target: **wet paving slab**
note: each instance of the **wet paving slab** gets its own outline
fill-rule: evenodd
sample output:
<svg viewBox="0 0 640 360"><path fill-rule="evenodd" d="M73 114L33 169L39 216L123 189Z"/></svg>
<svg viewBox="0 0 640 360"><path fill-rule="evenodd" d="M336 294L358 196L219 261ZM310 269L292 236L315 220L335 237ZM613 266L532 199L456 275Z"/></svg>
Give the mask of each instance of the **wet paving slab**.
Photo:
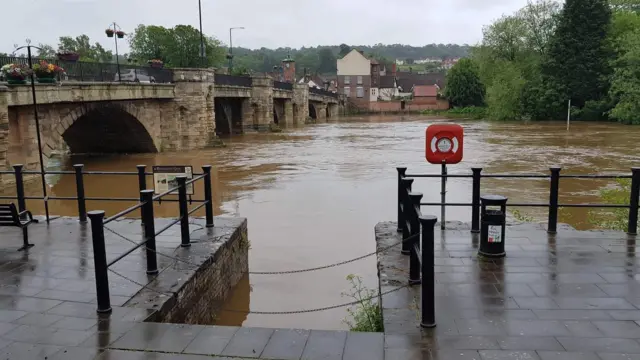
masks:
<svg viewBox="0 0 640 360"><path fill-rule="evenodd" d="M245 220L237 218L215 217L215 229L204 229L204 219L192 219L191 228L192 248L181 248L179 227L171 228L158 239L157 251L171 256L158 256L159 275L153 276L146 275L146 255L143 249L135 251L115 264L109 274L112 314L98 314L91 234L88 224L80 224L77 219L61 217L47 224L43 220L29 227L30 241L36 245L24 253L17 251L22 241L22 233L17 229L0 227L0 236L5 247L0 250L0 360L23 360L144 360L189 360L254 358L259 359L307 359L382 360L384 356L384 335L380 333L352 333L343 331L255 328L156 323L159 308L187 281L189 273L193 273ZM142 240L142 226L138 220L123 220L109 224L105 236L108 261L114 259ZM172 219L156 219L156 229L169 223Z"/></svg>
<svg viewBox="0 0 640 360"><path fill-rule="evenodd" d="M385 332L385 359L532 359L543 360L640 359L640 280L635 236L613 231L578 231L566 225L559 226L557 235L548 235L542 224L515 224L507 226L505 245L507 257L502 259L490 259L478 257L479 234L471 234L468 223L448 222L445 230L435 229L435 297L437 326L432 329L420 329L420 285L409 287L382 297ZM377 254L381 291L388 291L408 283L409 258L396 249ZM378 223L375 230L378 249L398 242L401 238L394 222Z"/></svg>

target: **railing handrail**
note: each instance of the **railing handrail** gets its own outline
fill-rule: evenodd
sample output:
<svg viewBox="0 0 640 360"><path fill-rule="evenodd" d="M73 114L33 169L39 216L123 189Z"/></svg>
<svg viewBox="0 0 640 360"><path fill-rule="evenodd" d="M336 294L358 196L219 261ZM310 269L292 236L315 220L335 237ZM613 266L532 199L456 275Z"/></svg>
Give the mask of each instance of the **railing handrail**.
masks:
<svg viewBox="0 0 640 360"><path fill-rule="evenodd" d="M438 178L446 180L448 178L473 178L472 203L447 203L444 199L440 202L428 202L420 203L421 206L441 206L444 210L445 206L472 206L472 232L479 232L480 184L482 178L514 178L537 179L549 179L550 183L549 198L549 203L510 203L506 206L519 207L540 207L549 209L548 224L548 233L556 233L558 218L558 208L614 208L629 209L629 220L627 233L634 236L637 232L638 214L640 206L640 168L632 168L630 174L561 174L561 167L551 167L548 174L482 174L482 168L476 167L472 169L472 174L411 174L406 172L406 168L398 167L398 223L400 232L402 225L402 207L400 203L404 195L402 181L419 178ZM559 184L561 179L631 179L631 192L628 204L592 203L580 203L576 204L559 202Z"/></svg>

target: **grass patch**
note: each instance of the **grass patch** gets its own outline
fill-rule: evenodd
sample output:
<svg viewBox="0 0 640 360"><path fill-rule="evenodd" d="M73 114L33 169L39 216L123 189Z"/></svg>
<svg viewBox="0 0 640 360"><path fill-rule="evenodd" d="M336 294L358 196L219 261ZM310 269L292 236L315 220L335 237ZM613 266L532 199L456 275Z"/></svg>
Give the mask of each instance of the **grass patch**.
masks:
<svg viewBox="0 0 640 360"><path fill-rule="evenodd" d="M366 287L362 282L362 277L351 274L346 277L351 286L350 292L343 292L342 295L348 297L357 302L355 306L347 309L348 315L343 321L349 327L351 331L364 332L383 332L383 328L382 311L378 303L375 301L377 292Z"/></svg>
<svg viewBox="0 0 640 360"><path fill-rule="evenodd" d="M613 208L611 209L606 209L590 210L589 215L589 222L599 228L613 230L626 231L628 226L629 209L623 208ZM600 197L608 204L627 205L630 199L631 179L617 179L614 187L605 188L600 190Z"/></svg>

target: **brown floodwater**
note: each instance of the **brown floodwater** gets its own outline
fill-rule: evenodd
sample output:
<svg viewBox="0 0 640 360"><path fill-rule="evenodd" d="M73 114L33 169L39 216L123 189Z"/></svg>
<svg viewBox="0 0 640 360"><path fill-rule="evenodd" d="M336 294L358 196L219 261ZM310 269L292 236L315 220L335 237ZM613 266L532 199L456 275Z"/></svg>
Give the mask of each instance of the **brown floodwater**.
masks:
<svg viewBox="0 0 640 360"><path fill-rule="evenodd" d="M73 163L84 163L87 170L134 171L137 164L156 165L193 165L195 170L206 163L214 166L213 184L216 215L240 216L248 218L251 271L275 271L314 267L353 258L375 250L373 226L379 221L394 220L396 215L396 166L407 166L410 173L439 173L439 168L424 161L425 129L428 124L445 120L417 116L373 116L344 118L336 122L293 129L277 134L249 134L224 139L228 147L187 152L86 158L74 157L60 162L58 169L70 169ZM464 160L461 164L450 166L449 173L469 173L472 166L482 166L485 173L548 173L549 166L560 165L566 174L593 174L630 173L630 168L640 164L636 146L640 128L608 123L574 123L568 133L563 123L502 123L475 121L459 121L465 128ZM258 311L284 311L322 307L349 301L340 293L350 289L345 278L348 274L362 275L368 287L375 288L377 282L375 256L346 265L314 272L288 275L247 275L239 285L225 307ZM327 329L344 329L343 319L347 312L344 308L315 313L288 315L266 315L222 313L218 324L233 325ZM513 202L548 202L548 180L483 179L482 192L505 195ZM116 197L137 197L137 177L85 176L87 196ZM561 179L561 203L600 203L599 191L613 181ZM49 192L56 196L75 196L75 179L70 176L47 176ZM470 202L471 179L451 179L448 183L448 202ZM424 202L439 202L440 181L436 179L417 179L413 190L424 193ZM561 220L581 229L589 228L586 209L561 211ZM111 215L134 203L124 202L88 202L88 209L104 209ZM76 216L76 202L51 201L51 214ZM470 209L455 207L447 210L447 220L470 220ZM155 207L157 216L177 216L177 204L165 202ZM521 213L542 221L546 220L546 209L526 209ZM37 213L43 213L42 201L28 201L28 208ZM40 191L40 182L30 182L27 187L28 194L38 195ZM423 212L439 215L439 208L424 208ZM196 187L196 198L202 197L202 184Z"/></svg>

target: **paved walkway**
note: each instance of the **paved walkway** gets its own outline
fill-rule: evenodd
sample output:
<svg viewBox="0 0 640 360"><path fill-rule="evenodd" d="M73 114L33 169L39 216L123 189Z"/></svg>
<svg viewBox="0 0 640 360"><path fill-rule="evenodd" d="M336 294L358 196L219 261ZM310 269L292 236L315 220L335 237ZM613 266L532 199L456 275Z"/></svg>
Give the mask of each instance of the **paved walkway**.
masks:
<svg viewBox="0 0 640 360"><path fill-rule="evenodd" d="M75 219L59 218L48 225L43 222L29 226L30 241L36 245L27 252L18 252L22 239L20 229L0 227L0 237L3 241L0 251L0 360L90 360L140 360L144 359L165 360L194 360L244 358L277 359L306 359L383 360L384 334L370 334L330 331L227 327L154 323L155 310L149 308L149 303L158 303L157 294L146 304L131 300L142 293L142 286L109 272L109 278L113 313L105 316L97 314L90 227L81 225ZM140 284L165 291L176 283L175 271L180 271L185 278L185 265L162 256L158 256L159 268L163 269L157 279L146 274L145 254L143 249L134 252L113 266L114 270ZM229 233L238 223L237 219L216 218L216 228L207 232L201 229L202 220L196 219L192 227L192 239L198 237L200 242L210 241L214 244ZM179 250L179 227L173 227L157 239L158 251L178 257L184 256L192 262L202 261L189 256L189 250ZM141 225L137 220L122 220L108 226L135 242L141 240ZM132 247L131 243L105 230L107 256L109 261ZM156 219L156 229L169 221Z"/></svg>
<svg viewBox="0 0 640 360"><path fill-rule="evenodd" d="M635 238L619 232L585 232L562 226L555 237L547 235L543 226L530 224L509 226L506 235L507 258L500 260L484 260L477 257L477 237L472 236L467 225L459 223L446 224L450 230L436 232L435 250L436 308L437 327L432 330L420 330L419 325L420 286L393 293L382 299L385 324L385 359L494 360L510 359L557 360L640 360L640 277ZM408 258L395 249L378 257L382 291L408 282ZM384 246L400 240L395 223L387 222L376 225L377 246Z"/></svg>

